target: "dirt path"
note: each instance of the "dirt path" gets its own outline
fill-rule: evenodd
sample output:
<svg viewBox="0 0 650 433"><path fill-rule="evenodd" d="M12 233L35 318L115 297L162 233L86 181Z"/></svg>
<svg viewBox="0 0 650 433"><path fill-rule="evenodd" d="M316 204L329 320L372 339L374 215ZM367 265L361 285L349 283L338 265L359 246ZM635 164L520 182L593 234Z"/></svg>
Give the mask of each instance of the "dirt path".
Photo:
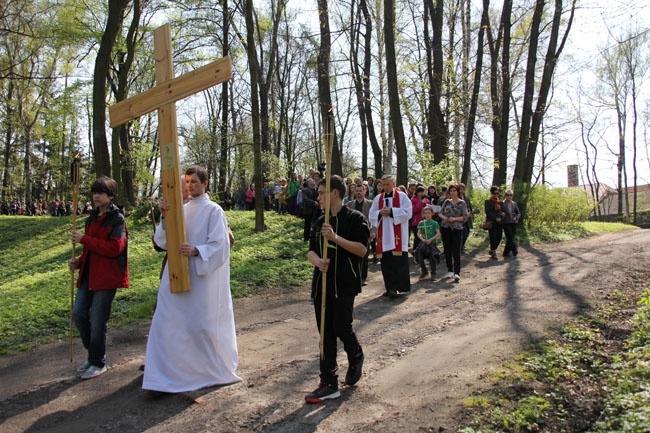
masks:
<svg viewBox="0 0 650 433"><path fill-rule="evenodd" d="M341 398L321 405L305 405L303 397L318 384L318 339L307 287L285 289L235 301L242 383L204 390L188 396L178 395L154 399L141 389L142 374L137 368L143 363L147 326L109 331L109 372L95 379L81 382L74 374L74 366L68 362L66 341L41 347L30 352L0 358L0 431L6 433L21 432L247 432L427 432L453 429L464 398L475 388L485 386L484 375L537 338L569 317L603 299L623 283L638 279L650 268L650 230L634 230L569 242L522 248L518 259L490 261L485 252L463 257L462 280L458 285L445 280L417 282L418 269L412 267L413 292L394 301L381 296L383 289L379 267L371 265L369 284L357 300L354 326L366 354L365 373L356 387L341 387ZM338 355L342 376L348 366L343 353ZM77 340L74 353L83 353Z"/></svg>

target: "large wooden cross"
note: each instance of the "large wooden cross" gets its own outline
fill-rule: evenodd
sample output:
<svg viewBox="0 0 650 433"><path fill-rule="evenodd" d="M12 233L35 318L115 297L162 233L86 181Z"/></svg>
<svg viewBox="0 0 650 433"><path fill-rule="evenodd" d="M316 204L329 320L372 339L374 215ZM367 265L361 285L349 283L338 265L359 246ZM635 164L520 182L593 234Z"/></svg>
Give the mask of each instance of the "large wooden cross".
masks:
<svg viewBox="0 0 650 433"><path fill-rule="evenodd" d="M232 65L230 57L225 57L179 77L174 79L172 59L170 24L166 24L154 30L154 45L156 84L154 88L115 104L109 108L110 126L113 128L157 109L160 147L161 153L161 179L163 194L170 206L170 211L166 213L166 235L168 255L168 266L171 292L176 293L190 291L189 266L187 257L181 255L179 250L180 244L186 241L183 211L181 176L178 143L175 102L213 86L229 80L232 76Z"/></svg>

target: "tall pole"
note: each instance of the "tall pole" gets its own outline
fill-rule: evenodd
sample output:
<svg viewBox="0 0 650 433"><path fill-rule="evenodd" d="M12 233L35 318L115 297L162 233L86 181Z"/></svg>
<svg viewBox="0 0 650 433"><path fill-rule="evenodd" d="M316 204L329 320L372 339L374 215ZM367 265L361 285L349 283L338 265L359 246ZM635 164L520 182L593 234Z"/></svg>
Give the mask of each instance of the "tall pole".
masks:
<svg viewBox="0 0 650 433"><path fill-rule="evenodd" d="M330 107L328 115L324 123L325 154L326 158L325 177L326 181L325 190L325 207L324 224L329 224L330 210L331 171L331 165L333 141L333 122L332 111ZM326 304L327 282L327 275L325 271L322 276L321 307L320 330L320 353L321 359L324 359L324 346L325 326ZM321 256L323 259L327 259L328 249L328 240L323 237Z"/></svg>

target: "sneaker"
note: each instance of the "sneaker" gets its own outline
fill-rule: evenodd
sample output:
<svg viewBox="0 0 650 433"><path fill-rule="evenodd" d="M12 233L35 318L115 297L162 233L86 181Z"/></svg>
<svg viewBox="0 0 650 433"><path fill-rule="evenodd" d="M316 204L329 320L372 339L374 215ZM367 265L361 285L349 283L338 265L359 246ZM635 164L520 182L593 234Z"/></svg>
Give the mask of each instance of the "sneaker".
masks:
<svg viewBox="0 0 650 433"><path fill-rule="evenodd" d="M449 272L446 274L446 278L449 279L453 278L454 276L453 272Z"/></svg>
<svg viewBox="0 0 650 433"><path fill-rule="evenodd" d="M336 386L331 385L321 382L316 390L309 394L305 396L306 403L321 403L326 400L331 399L335 399L340 397L340 392Z"/></svg>
<svg viewBox="0 0 650 433"><path fill-rule="evenodd" d="M98 376L102 374L107 371L107 370L106 366L100 367L94 366L96 365L91 365L81 377L84 380L93 378Z"/></svg>
<svg viewBox="0 0 650 433"><path fill-rule="evenodd" d="M355 385L360 379L362 374L362 370L364 359L363 353L360 358L356 363L349 365L348 370L346 374L345 380L345 384L349 386Z"/></svg>
<svg viewBox="0 0 650 433"><path fill-rule="evenodd" d="M455 282L459 282L460 281L460 277L459 274L454 274L454 278Z"/></svg>
<svg viewBox="0 0 650 433"><path fill-rule="evenodd" d="M87 359L85 362L78 367L77 367L76 371L79 373L82 373L88 370L91 365L89 361Z"/></svg>

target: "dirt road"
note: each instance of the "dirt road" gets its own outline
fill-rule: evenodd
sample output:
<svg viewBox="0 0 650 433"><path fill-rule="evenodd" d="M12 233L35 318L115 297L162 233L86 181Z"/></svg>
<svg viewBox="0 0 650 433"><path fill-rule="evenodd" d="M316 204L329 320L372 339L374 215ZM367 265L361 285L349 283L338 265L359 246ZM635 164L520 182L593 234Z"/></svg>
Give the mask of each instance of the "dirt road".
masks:
<svg viewBox="0 0 650 433"><path fill-rule="evenodd" d="M341 387L341 398L319 405L306 405L303 396L318 385L318 337L307 287L283 289L235 301L242 383L203 390L188 396L181 395L153 398L141 390L142 374L138 368L143 362L148 325L109 331L109 371L96 379L81 382L73 372L79 360L70 365L66 341L36 348L30 352L0 358L0 431L6 433L21 432L279 432L286 433L323 432L420 432L453 430L464 399L474 389L485 386L484 376L531 342L568 318L598 302L626 282L638 284L642 274L650 268L650 231L640 229L567 242L522 248L517 259L491 261L485 251L463 257L462 281L458 284L445 280L417 282L418 269L412 265L413 292L394 300L381 296L383 289L379 267L372 264L369 282L357 300L354 326L366 354L363 379L354 387ZM338 358L342 378L348 366L342 351ZM84 353L77 340L74 353ZM438 277L445 274L439 267Z"/></svg>

